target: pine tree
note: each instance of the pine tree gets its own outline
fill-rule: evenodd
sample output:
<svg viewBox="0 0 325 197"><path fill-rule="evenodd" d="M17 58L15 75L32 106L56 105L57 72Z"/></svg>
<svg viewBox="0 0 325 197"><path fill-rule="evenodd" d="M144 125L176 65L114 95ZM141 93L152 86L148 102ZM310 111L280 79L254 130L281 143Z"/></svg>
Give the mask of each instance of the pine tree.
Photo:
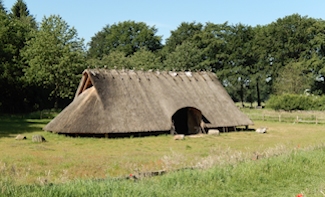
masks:
<svg viewBox="0 0 325 197"><path fill-rule="evenodd" d="M20 18L30 16L29 11L26 4L23 0L17 0L17 1L13 6L11 10L12 16L18 18Z"/></svg>
<svg viewBox="0 0 325 197"><path fill-rule="evenodd" d="M6 13L6 10L3 4L3 2L4 1L0 0L0 12L2 12Z"/></svg>

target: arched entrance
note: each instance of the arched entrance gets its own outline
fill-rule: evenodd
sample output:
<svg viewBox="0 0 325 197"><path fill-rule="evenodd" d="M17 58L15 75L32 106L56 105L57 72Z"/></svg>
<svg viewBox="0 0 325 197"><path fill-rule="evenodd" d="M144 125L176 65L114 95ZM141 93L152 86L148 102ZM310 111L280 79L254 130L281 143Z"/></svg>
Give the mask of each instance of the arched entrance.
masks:
<svg viewBox="0 0 325 197"><path fill-rule="evenodd" d="M193 107L186 107L178 110L173 114L172 118L173 128L175 132L175 133L188 135L189 134L196 134L201 132L201 126L200 126L202 119L202 115L201 111Z"/></svg>

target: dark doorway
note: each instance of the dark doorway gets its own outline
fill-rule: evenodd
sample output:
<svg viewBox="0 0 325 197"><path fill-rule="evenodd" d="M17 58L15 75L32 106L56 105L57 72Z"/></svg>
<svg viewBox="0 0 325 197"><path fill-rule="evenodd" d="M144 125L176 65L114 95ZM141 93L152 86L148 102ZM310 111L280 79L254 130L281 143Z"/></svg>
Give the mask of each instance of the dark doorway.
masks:
<svg viewBox="0 0 325 197"><path fill-rule="evenodd" d="M175 131L178 134L186 134L184 135L192 134L196 134L201 132L201 126L200 126L202 119L202 115L201 111L193 107L186 107L180 109L176 111L172 117L172 120Z"/></svg>

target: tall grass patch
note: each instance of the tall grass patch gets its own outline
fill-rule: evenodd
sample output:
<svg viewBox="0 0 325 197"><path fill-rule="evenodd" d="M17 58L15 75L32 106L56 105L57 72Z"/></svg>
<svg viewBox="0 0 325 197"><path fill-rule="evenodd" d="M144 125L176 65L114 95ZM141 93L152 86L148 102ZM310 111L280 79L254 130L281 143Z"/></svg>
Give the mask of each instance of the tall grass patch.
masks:
<svg viewBox="0 0 325 197"><path fill-rule="evenodd" d="M288 149L284 152L280 153L276 156L255 160L245 160L232 164L217 165L209 169L204 170L196 169L187 169L174 172L161 176L136 180L126 179L115 179L111 178L100 180L77 180L68 182L64 184L58 184L39 186L41 185L24 185L16 186L5 180L0 181L1 190L3 196L104 196L236 196L295 196L300 193L306 196L322 196L322 192L325 188L324 180L325 174L324 158L325 150L324 145L318 146L311 146L304 149Z"/></svg>

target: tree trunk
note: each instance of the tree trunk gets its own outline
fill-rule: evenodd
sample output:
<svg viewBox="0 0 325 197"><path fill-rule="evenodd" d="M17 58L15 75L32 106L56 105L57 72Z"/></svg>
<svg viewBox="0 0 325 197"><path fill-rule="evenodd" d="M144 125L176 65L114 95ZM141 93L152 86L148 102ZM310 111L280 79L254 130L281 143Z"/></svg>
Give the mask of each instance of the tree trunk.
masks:
<svg viewBox="0 0 325 197"><path fill-rule="evenodd" d="M259 106L261 106L260 92L259 85L259 81L258 80L260 79L257 79L256 84L257 98L258 107Z"/></svg>
<svg viewBox="0 0 325 197"><path fill-rule="evenodd" d="M55 98L54 109L56 109L57 111L59 103L59 99L58 96L55 96Z"/></svg>
<svg viewBox="0 0 325 197"><path fill-rule="evenodd" d="M244 89L242 84L241 83L240 94L240 98L242 103L242 107L245 107L244 102Z"/></svg>

